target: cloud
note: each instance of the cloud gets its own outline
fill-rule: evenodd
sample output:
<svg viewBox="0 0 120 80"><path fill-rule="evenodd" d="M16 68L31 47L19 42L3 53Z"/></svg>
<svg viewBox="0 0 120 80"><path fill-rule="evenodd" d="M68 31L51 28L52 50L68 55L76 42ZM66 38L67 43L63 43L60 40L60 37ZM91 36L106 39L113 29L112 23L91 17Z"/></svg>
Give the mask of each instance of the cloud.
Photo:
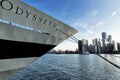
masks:
<svg viewBox="0 0 120 80"><path fill-rule="evenodd" d="M98 11L96 10L94 10L90 13L91 17L96 17L98 15Z"/></svg>
<svg viewBox="0 0 120 80"><path fill-rule="evenodd" d="M88 28L86 28L87 32L92 34L93 32L93 30L91 30Z"/></svg>
<svg viewBox="0 0 120 80"><path fill-rule="evenodd" d="M99 27L103 26L104 22L105 21L99 21L93 24L85 22L86 21L79 21L73 24L73 27L74 25L77 29L82 30L82 29L86 32L90 34L94 33L94 30Z"/></svg>
<svg viewBox="0 0 120 80"><path fill-rule="evenodd" d="M105 22L101 20L97 20L97 15L98 17L99 11L97 10L93 10L89 12L81 19L80 19L73 24L74 27L77 27L75 28L83 31L81 32L85 32L82 34L86 33L91 34L95 32L95 29L103 25L104 23Z"/></svg>
<svg viewBox="0 0 120 80"><path fill-rule="evenodd" d="M117 11L115 11L112 13L112 17L116 15L117 13Z"/></svg>
<svg viewBox="0 0 120 80"><path fill-rule="evenodd" d="M113 12L111 16L114 17L120 10L120 8L114 11Z"/></svg>
<svg viewBox="0 0 120 80"><path fill-rule="evenodd" d="M72 25L80 29L82 28L85 32L89 33L93 33L92 28L88 26L89 25L85 22L79 21L75 23Z"/></svg>
<svg viewBox="0 0 120 80"><path fill-rule="evenodd" d="M104 22L103 21L99 21L96 25L95 27L99 27L103 25Z"/></svg>
<svg viewBox="0 0 120 80"><path fill-rule="evenodd" d="M89 17L94 17L98 16L99 12L98 10L90 10L92 11L88 11L85 16L86 18Z"/></svg>

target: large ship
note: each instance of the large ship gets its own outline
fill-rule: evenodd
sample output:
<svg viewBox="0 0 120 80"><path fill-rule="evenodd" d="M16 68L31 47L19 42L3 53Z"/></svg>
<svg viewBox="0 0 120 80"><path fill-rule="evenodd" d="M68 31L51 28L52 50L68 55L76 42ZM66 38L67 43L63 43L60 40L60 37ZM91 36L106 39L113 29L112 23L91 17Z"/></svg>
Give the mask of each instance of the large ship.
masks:
<svg viewBox="0 0 120 80"><path fill-rule="evenodd" d="M52 17L37 9L32 7L29 5L25 3L20 0L0 0L0 72L3 71L17 68L23 67L25 66L36 58L41 56L56 46L63 41L76 33L78 31L68 25ZM17 63L18 61L18 65ZM22 64L19 64L20 63Z"/></svg>

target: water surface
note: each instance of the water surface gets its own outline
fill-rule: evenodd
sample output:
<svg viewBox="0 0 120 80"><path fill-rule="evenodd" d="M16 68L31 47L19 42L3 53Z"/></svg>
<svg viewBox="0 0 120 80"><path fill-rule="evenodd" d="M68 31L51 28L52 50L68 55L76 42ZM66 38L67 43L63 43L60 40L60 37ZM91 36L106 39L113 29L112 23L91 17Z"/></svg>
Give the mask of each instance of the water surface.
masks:
<svg viewBox="0 0 120 80"><path fill-rule="evenodd" d="M10 80L119 80L120 78L120 69L117 68L112 65L98 56L94 54L87 55L71 54L45 54L45 55L41 57L34 62L30 65L21 71L17 74L11 77ZM120 59L119 60L120 62Z"/></svg>

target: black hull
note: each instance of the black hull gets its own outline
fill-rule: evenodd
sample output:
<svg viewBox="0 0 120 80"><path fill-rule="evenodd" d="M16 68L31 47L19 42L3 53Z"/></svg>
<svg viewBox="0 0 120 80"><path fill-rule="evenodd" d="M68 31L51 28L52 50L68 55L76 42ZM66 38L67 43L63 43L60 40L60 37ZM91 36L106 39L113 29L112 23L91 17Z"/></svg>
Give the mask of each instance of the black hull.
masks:
<svg viewBox="0 0 120 80"><path fill-rule="evenodd" d="M15 58L19 58L34 57L40 57L41 56L50 50L55 47L55 45L51 45L41 44L32 43L22 42L14 41L4 40L0 40L0 59L6 59Z"/></svg>

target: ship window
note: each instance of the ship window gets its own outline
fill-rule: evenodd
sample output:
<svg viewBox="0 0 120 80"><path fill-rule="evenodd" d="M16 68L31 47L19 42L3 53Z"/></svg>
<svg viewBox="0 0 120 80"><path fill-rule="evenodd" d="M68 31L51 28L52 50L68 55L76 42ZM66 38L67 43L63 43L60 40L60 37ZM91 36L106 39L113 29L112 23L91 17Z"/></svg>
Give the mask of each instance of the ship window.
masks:
<svg viewBox="0 0 120 80"><path fill-rule="evenodd" d="M28 30L38 32L43 34L50 35L50 33L36 29L25 26L17 24L17 23L10 22L5 20L0 19L0 22L6 23L12 25L16 27L22 28Z"/></svg>

